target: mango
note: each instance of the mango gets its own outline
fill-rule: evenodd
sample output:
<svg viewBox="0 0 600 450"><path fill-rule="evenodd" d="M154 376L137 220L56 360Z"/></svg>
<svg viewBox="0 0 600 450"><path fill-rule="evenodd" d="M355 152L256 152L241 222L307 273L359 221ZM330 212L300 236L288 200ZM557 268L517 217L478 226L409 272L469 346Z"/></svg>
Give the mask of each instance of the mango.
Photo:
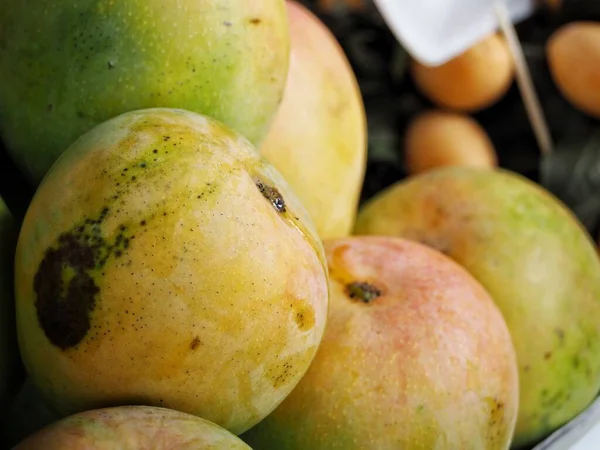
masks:
<svg viewBox="0 0 600 450"><path fill-rule="evenodd" d="M366 167L367 140L366 117L361 95L356 78L343 51L333 35L319 19L300 3L287 1L290 25L291 51L289 72L282 102L269 132L260 147L261 154L281 172L310 214L322 239L349 235L353 228Z"/></svg>
<svg viewBox="0 0 600 450"><path fill-rule="evenodd" d="M430 67L413 60L410 67L412 77L418 89L428 98L438 106L462 112L475 112L488 108L497 102L505 95L512 84L515 76L515 70L513 60L508 45L503 37L497 33L493 33L482 39L469 49L442 65Z"/></svg>
<svg viewBox="0 0 600 450"><path fill-rule="evenodd" d="M488 168L497 167L498 161L494 146L485 129L473 118L465 114L441 110L429 110L415 116L410 122L405 134L404 147L405 166L410 174L417 174L437 167L448 166L470 166Z"/></svg>
<svg viewBox="0 0 600 450"><path fill-rule="evenodd" d="M59 158L38 189L27 211L17 244L15 285L19 347L31 380L54 410L65 415L103 407L137 404L166 407L202 417L237 434L251 427L275 408L300 380L313 358L324 331L328 301L327 269L323 249L309 216L278 172L263 159L247 139L215 120L187 111L163 107L125 113L101 124L82 136Z"/></svg>
<svg viewBox="0 0 600 450"><path fill-rule="evenodd" d="M600 23L588 21L575 21L562 26L551 35L546 44L546 53L550 72L555 83L562 95L576 108L587 114L596 118L600 118Z"/></svg>
<svg viewBox="0 0 600 450"><path fill-rule="evenodd" d="M51 425L22 441L14 450L86 450L90 449L125 450L153 449L158 450L251 450L244 442L226 430L210 422L195 416L164 408L143 406L123 406L89 411L76 414Z"/></svg>
<svg viewBox="0 0 600 450"><path fill-rule="evenodd" d="M31 182L36 186L58 156L82 134L102 122L127 111L155 107L170 107L191 110L220 120L256 144L265 136L282 97L289 61L289 30L284 0L185 0L174 2L167 0L76 0L65 2L50 0L3 0L0 5L0 132L12 157Z"/></svg>
<svg viewBox="0 0 600 450"><path fill-rule="evenodd" d="M450 167L437 169L418 175L389 187L365 204L359 215L355 234L398 236L427 244L445 253L466 268L488 291L502 312L510 331L519 362L520 393L519 414L515 432L514 447L519 448L538 441L580 413L594 398L600 388L600 261L593 240L570 210L548 191L528 179L504 169L493 170L462 167Z"/></svg>
<svg viewBox="0 0 600 450"><path fill-rule="evenodd" d="M442 254L423 245L394 237L361 236L325 241L330 277L331 305L326 332L315 359L302 381L272 414L241 437L255 449L376 450L398 449L479 450L507 449L515 426L518 404L518 381L516 356L509 332L501 314L486 291L463 268Z"/></svg>

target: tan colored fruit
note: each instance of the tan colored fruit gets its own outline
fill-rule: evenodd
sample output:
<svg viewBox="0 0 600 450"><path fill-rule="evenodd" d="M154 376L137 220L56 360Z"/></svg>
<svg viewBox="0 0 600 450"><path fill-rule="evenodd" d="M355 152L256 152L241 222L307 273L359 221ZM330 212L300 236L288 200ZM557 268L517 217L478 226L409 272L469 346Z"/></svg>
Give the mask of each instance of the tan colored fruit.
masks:
<svg viewBox="0 0 600 450"><path fill-rule="evenodd" d="M406 133L404 150L406 166L411 175L442 166L469 166L491 168L497 166L497 156L493 145L485 130L471 117L465 114L442 111L429 111L416 116L409 125Z"/></svg>
<svg viewBox="0 0 600 450"><path fill-rule="evenodd" d="M87 411L71 416L53 424L22 441L14 450L140 450L144 449L161 450L251 450L243 441L226 430L210 422L195 416L163 408L143 406L123 406Z"/></svg>
<svg viewBox="0 0 600 450"><path fill-rule="evenodd" d="M355 233L365 235L385 235L402 237L428 244L444 252L467 269L488 291L502 312L511 333L519 361L520 391L520 407L514 441L515 447L520 448L537 441L572 419L590 404L600 390L600 261L593 241L572 212L547 191L523 177L502 169L490 170L462 167L446 167L421 174L389 187L365 204L358 217Z"/></svg>
<svg viewBox="0 0 600 450"><path fill-rule="evenodd" d="M497 34L491 34L462 54L447 62L437 67L428 67L413 60L411 67L412 76L418 88L437 105L465 112L472 112L487 108L496 102L506 94L514 78L514 66L512 57L505 39Z"/></svg>
<svg viewBox="0 0 600 450"><path fill-rule="evenodd" d="M256 450L391 450L395 449L480 450L506 450L509 446L517 415L519 390L515 352L504 320L487 292L460 266L440 253L417 243L391 237L352 237L325 242L330 274L331 304L326 332L314 362L301 382L274 412L242 437Z"/></svg>
<svg viewBox="0 0 600 450"><path fill-rule="evenodd" d="M289 73L282 103L268 135L260 148L261 153L281 172L312 217L321 239L349 235L354 225L366 164L366 119L360 91L351 67L336 39L322 22L303 6L296 2L287 2L291 36L291 56Z"/></svg>
<svg viewBox="0 0 600 450"><path fill-rule="evenodd" d="M553 79L565 98L577 108L593 117L600 118L600 22L573 22L560 27L548 40L546 48L548 63Z"/></svg>
<svg viewBox="0 0 600 450"><path fill-rule="evenodd" d="M327 273L322 246L308 215L282 178L258 153L247 140L214 120L184 110L150 109L123 114L92 129L64 153L41 184L27 211L17 246L16 273L17 326L20 350L32 381L61 415L90 409L127 404L163 406L202 417L239 434L265 417L294 387L306 371L322 337L328 305Z"/></svg>

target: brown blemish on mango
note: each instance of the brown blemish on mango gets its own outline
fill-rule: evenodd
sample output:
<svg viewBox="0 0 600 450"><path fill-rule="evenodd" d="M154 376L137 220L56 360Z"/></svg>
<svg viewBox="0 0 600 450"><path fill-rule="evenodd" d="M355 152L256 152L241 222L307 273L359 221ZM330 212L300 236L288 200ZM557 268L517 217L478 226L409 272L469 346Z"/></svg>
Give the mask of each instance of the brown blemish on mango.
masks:
<svg viewBox="0 0 600 450"><path fill-rule="evenodd" d="M191 341L190 345L190 349L193 350L195 350L200 344L201 346L201 342L198 336L197 336Z"/></svg>
<svg viewBox="0 0 600 450"><path fill-rule="evenodd" d="M279 191L274 187L270 186L266 184L261 181L257 181L256 184L261 193L266 199L270 201L273 206L278 212L285 213L286 211L286 206L285 201L283 197Z"/></svg>
<svg viewBox="0 0 600 450"><path fill-rule="evenodd" d="M40 325L48 339L55 345L64 350L76 346L87 334L90 328L90 315L96 306L96 297L100 290L96 282L101 275L103 267L111 256L119 259L128 248L134 236L127 233L127 227L121 224L112 243L103 237L102 226L111 209L103 207L98 216L93 219L88 218L78 224L71 230L60 235L56 246L47 249L34 278L35 304Z"/></svg>
<svg viewBox="0 0 600 450"><path fill-rule="evenodd" d="M314 346L311 346L303 351L293 354L281 359L277 365L270 367L266 374L266 375L270 380L274 388L278 388L284 386L289 383L290 379L297 376L299 366L305 366L314 352Z"/></svg>
<svg viewBox="0 0 600 450"><path fill-rule="evenodd" d="M375 286L371 284L364 282L353 282L346 285L346 292L349 298L359 300L365 303L369 303L382 295L381 290Z"/></svg>
<svg viewBox="0 0 600 450"><path fill-rule="evenodd" d="M297 323L298 327L301 331L306 331L310 330L314 327L316 319L315 316L314 308L305 301L301 301L295 306L294 311L294 319Z"/></svg>

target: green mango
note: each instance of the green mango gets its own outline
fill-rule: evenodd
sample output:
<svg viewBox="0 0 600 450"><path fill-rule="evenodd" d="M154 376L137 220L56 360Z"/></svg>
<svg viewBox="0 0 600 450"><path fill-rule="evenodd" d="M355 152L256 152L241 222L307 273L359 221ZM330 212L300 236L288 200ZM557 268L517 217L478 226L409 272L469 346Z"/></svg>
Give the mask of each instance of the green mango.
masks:
<svg viewBox="0 0 600 450"><path fill-rule="evenodd" d="M462 265L487 289L503 314L511 333L519 365L520 390L519 411L513 446L519 448L538 441L573 418L590 404L600 389L600 262L595 243L571 211L542 187L514 173L502 170L449 167L435 170L411 177L388 188L365 204L359 214L354 233L400 236L430 245L445 253Z"/></svg>
<svg viewBox="0 0 600 450"><path fill-rule="evenodd" d="M152 107L173 107L197 112L219 120L241 133L256 145L266 134L281 101L288 70L290 46L287 13L284 0L77 0L70 1L39 0L1 0L0 8L0 132L13 159L33 184L37 185L59 155L82 134L102 122L127 111Z"/></svg>

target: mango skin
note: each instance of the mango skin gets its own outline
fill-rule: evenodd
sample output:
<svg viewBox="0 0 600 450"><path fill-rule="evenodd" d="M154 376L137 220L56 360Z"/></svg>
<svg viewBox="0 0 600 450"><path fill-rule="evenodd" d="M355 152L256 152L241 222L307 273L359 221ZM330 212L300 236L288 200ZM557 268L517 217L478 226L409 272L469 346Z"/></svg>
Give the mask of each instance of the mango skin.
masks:
<svg viewBox="0 0 600 450"><path fill-rule="evenodd" d="M287 1L287 5L290 24L291 48L289 72L282 102L268 134L259 148L261 153L281 172L310 214L322 239L346 236L352 232L357 213L359 199L366 167L367 141L366 116L358 84L349 62L335 38L324 24L304 6L296 2Z"/></svg>
<svg viewBox="0 0 600 450"><path fill-rule="evenodd" d="M272 414L241 437L256 450L338 450L402 450L508 449L514 428L518 406L517 360L509 332L500 312L486 291L460 266L440 253L423 245L397 238L367 236L325 241L330 276L331 305L326 332L316 357L302 381ZM349 295L348 286L354 282L368 283L380 291L380 295L367 302Z"/></svg>
<svg viewBox="0 0 600 450"><path fill-rule="evenodd" d="M312 360L323 333L328 305L327 269L322 246L308 215L279 174L258 154L247 140L214 120L183 110L153 109L125 113L89 131L61 156L38 189L27 212L17 245L15 278L19 348L32 381L54 410L65 415L96 408L133 404L162 406L200 416L239 434L266 416L296 385ZM277 191L280 197L265 197L258 185L267 193Z"/></svg>
<svg viewBox="0 0 600 450"><path fill-rule="evenodd" d="M518 448L540 440L581 412L594 398L600 387L600 261L592 239L573 214L546 190L521 176L502 169L494 170L456 167L439 169L410 178L383 191L365 205L359 214L355 234L398 236L426 243L444 252L465 267L489 292L502 312L510 330L519 361L520 393L520 407L513 447Z"/></svg>
<svg viewBox="0 0 600 450"><path fill-rule="evenodd" d="M185 0L174 3L169 0L75 0L67 3L50 0L3 0L0 9L0 131L11 156L32 183L36 186L58 156L82 134L102 122L127 111L155 107L171 107L191 110L220 120L256 144L264 137L281 101L289 62L289 38L287 14L283 0Z"/></svg>
<svg viewBox="0 0 600 450"><path fill-rule="evenodd" d="M135 450L149 448L160 450L252 450L236 436L210 422L198 417L164 408L141 406L123 406L87 411L71 416L49 426L21 442L14 450L87 450L91 449L106 450Z"/></svg>

